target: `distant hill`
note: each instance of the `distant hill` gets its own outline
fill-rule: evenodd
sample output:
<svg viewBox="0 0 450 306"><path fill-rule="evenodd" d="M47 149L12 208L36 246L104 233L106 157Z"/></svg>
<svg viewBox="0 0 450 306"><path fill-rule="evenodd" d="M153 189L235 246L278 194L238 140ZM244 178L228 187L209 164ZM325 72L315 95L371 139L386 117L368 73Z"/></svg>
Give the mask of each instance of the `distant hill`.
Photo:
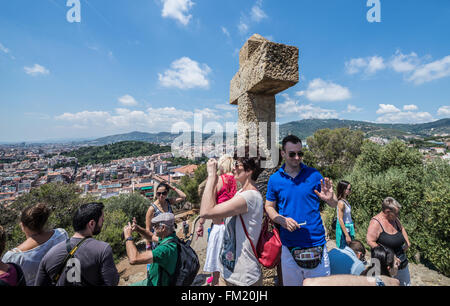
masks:
<svg viewBox="0 0 450 306"><path fill-rule="evenodd" d="M431 136L438 133L446 133L450 134L450 118L443 119L434 122L419 124L380 124L368 122L347 120L331 119L308 119L286 123L287 124L280 125L280 139L289 134L294 134L303 139L313 135L317 130L324 129L348 128L352 130L360 130L364 132L366 137L377 136L388 138L398 137L410 135L415 135L424 137Z"/></svg>
<svg viewBox="0 0 450 306"><path fill-rule="evenodd" d="M313 135L317 130L327 128L331 129L342 128L348 128L352 130L360 130L364 132L366 137L377 136L387 138L400 137L410 135L415 135L425 137L440 133L446 133L450 134L450 117L433 122L420 124L382 124L360 121L332 119L308 119L290 122L280 125L280 139L289 134L294 134L303 139ZM96 146L115 143L125 141L140 141L152 143L169 145L182 134L171 134L170 132L152 133L139 132L135 131L130 133L109 136L93 140L83 142L84 145ZM211 136L211 134L203 134L201 138L205 139ZM195 133L191 133L192 140Z"/></svg>
<svg viewBox="0 0 450 306"><path fill-rule="evenodd" d="M171 152L171 146L162 146L155 144L137 141L124 141L116 143L100 146L86 146L70 152L62 153L62 155L77 158L80 166L83 166L91 164L105 164L110 162L110 161L124 158L144 156L148 156L160 153Z"/></svg>

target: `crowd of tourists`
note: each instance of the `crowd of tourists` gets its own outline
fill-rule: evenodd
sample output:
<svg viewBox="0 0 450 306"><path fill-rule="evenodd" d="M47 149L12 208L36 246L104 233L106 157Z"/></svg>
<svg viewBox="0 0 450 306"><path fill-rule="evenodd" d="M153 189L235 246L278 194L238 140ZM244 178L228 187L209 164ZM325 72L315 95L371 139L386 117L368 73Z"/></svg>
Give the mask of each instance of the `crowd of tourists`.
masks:
<svg viewBox="0 0 450 306"><path fill-rule="evenodd" d="M280 241L277 282L278 286L363 285L411 285L406 251L411 246L407 234L399 219L401 205L391 197L380 199L381 211L371 219L367 232L366 241L370 248L370 259L366 261L366 250L362 242L355 240L355 225L352 218L352 207L349 202L352 187L350 182L340 180L335 194L331 180L322 176L319 171L304 164L301 140L292 134L282 140L281 154L284 164L269 178L265 200L255 184L262 171L262 157L250 157L247 149L244 157L225 155L217 159L210 159L207 164L207 178L200 205L200 220L198 228L194 229L197 236L208 235L207 251L203 271L211 274L206 283L211 286L263 286L262 266L256 249L265 219L270 221L279 235ZM116 286L119 282L119 275L115 265L111 245L93 238L102 231L104 216L104 207L102 203L90 203L80 206L73 217L73 235L70 239L65 229L46 229L50 211L44 202L27 208L21 212L20 226L26 237L25 241L13 249L5 253L0 261L0 286ZM147 265L147 278L132 286L169 286L179 284L190 284L193 280L179 283L181 264L189 253L176 234L176 226L172 206L185 200L186 196L182 191L162 181L155 190L155 199L148 208L145 226L140 226L134 219L123 228L125 249L131 265ZM336 248L328 250L325 230L320 212L320 200L336 210ZM137 233L146 241L146 250L140 253L134 241L133 232ZM5 251L6 233L0 225L0 256ZM213 226L205 232L204 224L210 218ZM171 189L178 195L172 198L167 197Z"/></svg>

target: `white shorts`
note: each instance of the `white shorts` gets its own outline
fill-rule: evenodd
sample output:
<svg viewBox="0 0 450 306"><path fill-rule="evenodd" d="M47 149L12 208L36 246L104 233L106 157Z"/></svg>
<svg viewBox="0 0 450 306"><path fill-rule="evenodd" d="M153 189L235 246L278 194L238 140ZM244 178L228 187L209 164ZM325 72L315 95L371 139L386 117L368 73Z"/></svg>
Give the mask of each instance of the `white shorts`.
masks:
<svg viewBox="0 0 450 306"><path fill-rule="evenodd" d="M225 224L214 224L209 235L206 254L205 264L203 270L206 272L216 272L220 271L219 268L219 261L221 248L222 246L225 229Z"/></svg>
<svg viewBox="0 0 450 306"><path fill-rule="evenodd" d="M283 281L283 286L303 286L303 279L310 278L328 276L331 274L330 269L330 263L326 245L324 247L323 253L323 257L321 263L314 269L308 269L302 268L296 263L287 247L283 245L282 250L281 260Z"/></svg>

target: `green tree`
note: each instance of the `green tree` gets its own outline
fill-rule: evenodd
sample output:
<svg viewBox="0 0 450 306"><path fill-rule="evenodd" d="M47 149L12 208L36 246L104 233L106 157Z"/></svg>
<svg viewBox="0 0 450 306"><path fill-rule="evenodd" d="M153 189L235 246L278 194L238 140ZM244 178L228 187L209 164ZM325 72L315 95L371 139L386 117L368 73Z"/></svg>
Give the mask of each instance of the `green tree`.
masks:
<svg viewBox="0 0 450 306"><path fill-rule="evenodd" d="M48 222L48 228L64 228L69 234L73 234L72 223L72 218L76 210L82 204L94 201L95 199L91 197L80 197L80 189L74 184L51 183L43 185L38 188L32 189L30 193L20 196L10 207L5 219L2 213L1 221L3 226L4 225L9 236L8 247L15 246L22 242L24 237L18 231L18 223L20 214L23 209L29 206L39 203L46 203L51 212ZM15 233L12 237L13 232Z"/></svg>
<svg viewBox="0 0 450 306"><path fill-rule="evenodd" d="M363 132L359 131L353 131L347 128L333 129L335 130L325 129L316 131L314 135L307 138L307 142L310 153L306 153L305 159L305 163L315 167L325 176L334 179L341 178L343 175L351 170L357 157L361 152L361 148L364 138Z"/></svg>
<svg viewBox="0 0 450 306"><path fill-rule="evenodd" d="M185 176L181 178L180 183L180 189L185 193L187 197L187 201L193 204L198 206L201 200L198 191L199 186L207 177L207 173L206 164L201 164L194 172L194 177L192 178Z"/></svg>
<svg viewBox="0 0 450 306"><path fill-rule="evenodd" d="M99 240L107 242L111 246L113 253L114 258L116 262L122 257L126 254L126 250L125 246L123 242L123 229L125 225L129 222L129 219L125 213L121 210L115 210L111 211L105 211L103 226L100 234L95 238Z"/></svg>
<svg viewBox="0 0 450 306"><path fill-rule="evenodd" d="M410 260L414 261L414 255L419 253L424 262L428 263L446 275L450 275L450 247L448 238L450 229L450 205L448 195L450 191L450 164L440 161L424 162L421 155L417 150L408 148L402 141L396 140L385 146L381 146L367 142L361 148L361 154L357 159L352 171L343 178L352 184L352 193L348 199L352 207L352 216L356 229L356 239L365 243L368 225L372 217L380 212L382 200L389 196L396 199L402 206L400 213L400 219L408 234L412 246L407 253ZM326 208L325 213L325 224L329 233L335 231L331 228L331 219L337 214L335 210Z"/></svg>
<svg viewBox="0 0 450 306"><path fill-rule="evenodd" d="M145 219L146 213L150 204L150 201L139 193L135 192L136 193L120 195L119 196L110 198L104 201L105 209L106 212L110 212L120 210L125 214L129 222L135 217L138 224L142 226L145 225Z"/></svg>

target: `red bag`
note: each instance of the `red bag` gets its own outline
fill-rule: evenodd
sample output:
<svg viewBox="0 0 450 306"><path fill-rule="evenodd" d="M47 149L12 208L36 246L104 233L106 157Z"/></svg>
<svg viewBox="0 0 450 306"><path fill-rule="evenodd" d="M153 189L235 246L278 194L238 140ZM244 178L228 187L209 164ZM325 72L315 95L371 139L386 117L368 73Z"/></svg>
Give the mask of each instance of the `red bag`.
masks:
<svg viewBox="0 0 450 306"><path fill-rule="evenodd" d="M267 216L264 219L256 250L253 243L249 237L245 226L243 221L242 216L240 216L241 222L245 233L250 242L254 253L259 262L265 267L271 269L275 267L279 264L281 257L281 250L282 244L280 238L278 229L276 228ZM272 231L269 230L269 221L272 226Z"/></svg>

